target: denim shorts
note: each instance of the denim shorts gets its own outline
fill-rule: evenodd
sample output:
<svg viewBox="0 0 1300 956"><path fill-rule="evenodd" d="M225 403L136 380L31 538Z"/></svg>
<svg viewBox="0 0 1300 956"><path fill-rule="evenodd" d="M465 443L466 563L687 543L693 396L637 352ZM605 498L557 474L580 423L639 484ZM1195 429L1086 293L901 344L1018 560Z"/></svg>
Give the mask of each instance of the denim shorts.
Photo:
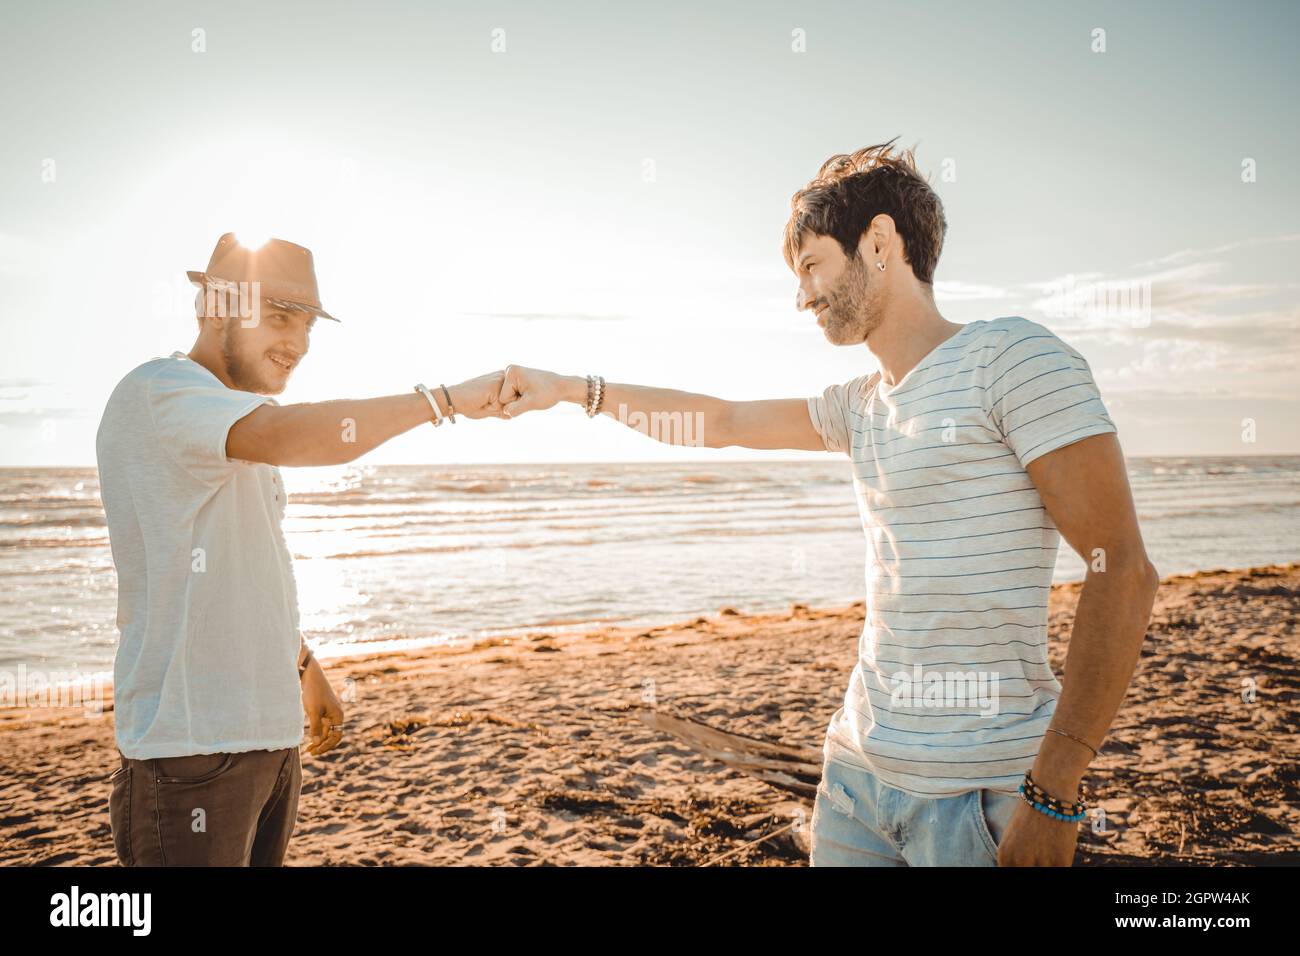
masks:
<svg viewBox="0 0 1300 956"><path fill-rule="evenodd" d="M827 757L815 799L810 829L811 866L997 866L997 850L1017 805L1023 801L1019 794L978 788L950 797L926 798L912 795L881 782L873 773Z"/></svg>

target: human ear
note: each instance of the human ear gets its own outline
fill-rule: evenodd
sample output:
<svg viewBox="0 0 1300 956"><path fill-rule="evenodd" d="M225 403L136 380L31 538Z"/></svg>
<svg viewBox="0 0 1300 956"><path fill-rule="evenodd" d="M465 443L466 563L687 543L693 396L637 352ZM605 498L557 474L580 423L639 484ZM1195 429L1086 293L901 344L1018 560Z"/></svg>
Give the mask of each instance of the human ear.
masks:
<svg viewBox="0 0 1300 956"><path fill-rule="evenodd" d="M878 260L884 259L896 235L896 229L892 217L883 213L874 217L860 238L858 248L859 255L865 261L873 264Z"/></svg>

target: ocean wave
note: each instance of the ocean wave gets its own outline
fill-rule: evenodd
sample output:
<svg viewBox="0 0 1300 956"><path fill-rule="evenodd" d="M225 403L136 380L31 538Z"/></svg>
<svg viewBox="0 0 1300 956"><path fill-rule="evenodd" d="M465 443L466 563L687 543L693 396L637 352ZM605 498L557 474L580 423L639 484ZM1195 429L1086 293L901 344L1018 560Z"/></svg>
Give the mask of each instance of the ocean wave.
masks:
<svg viewBox="0 0 1300 956"><path fill-rule="evenodd" d="M68 548L109 547L109 540L106 536L93 538L26 538L10 540L0 540L0 550L13 550L43 548Z"/></svg>
<svg viewBox="0 0 1300 956"><path fill-rule="evenodd" d="M664 507L659 504L634 507L570 509L562 505L556 507L465 512L445 511L411 511L330 513L303 515L290 514L287 520L296 524L302 522L327 522L332 526L346 519L405 519L398 521L376 521L343 525L342 527L294 528L297 533L326 533L339 530L356 531L423 527L437 529L466 525L514 524L546 520L603 518L607 521L674 516L733 514L743 517L758 514L827 510L856 514L856 507L850 499L841 502L795 501L780 495L736 501L722 499L690 500L687 506ZM755 502L763 503L764 507L755 507Z"/></svg>
<svg viewBox="0 0 1300 956"><path fill-rule="evenodd" d="M104 513L95 514L68 516L35 517L13 520L0 520L0 529L38 528L43 527L103 527L106 523Z"/></svg>
<svg viewBox="0 0 1300 956"><path fill-rule="evenodd" d="M365 549L318 555L295 553L293 558L303 560L324 560L462 553L476 551L490 552L499 549L579 548L597 546L622 545L643 541L663 544L666 539L664 529L648 529L642 534L628 534L607 528L608 536L575 538L555 537L540 540L510 541L498 543L467 542L462 544L426 545L389 549ZM672 543L677 546L687 542L701 543L716 539L813 535L844 533L861 534L856 524L843 522L821 526L808 525L735 527L731 526L689 526L670 529Z"/></svg>
<svg viewBox="0 0 1300 956"><path fill-rule="evenodd" d="M1290 515L1300 520L1300 499L1281 502L1244 502L1237 500L1220 504L1200 504L1179 506L1171 503L1166 509L1147 502L1138 511L1139 521L1164 521L1191 518L1203 519L1214 518L1226 518L1239 521L1251 516L1260 517L1272 515Z"/></svg>

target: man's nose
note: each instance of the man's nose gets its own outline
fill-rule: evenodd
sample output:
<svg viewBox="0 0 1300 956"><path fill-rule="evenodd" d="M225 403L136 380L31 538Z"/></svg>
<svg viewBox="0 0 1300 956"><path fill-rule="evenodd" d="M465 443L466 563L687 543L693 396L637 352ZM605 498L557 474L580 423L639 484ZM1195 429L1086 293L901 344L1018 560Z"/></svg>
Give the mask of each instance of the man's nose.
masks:
<svg viewBox="0 0 1300 956"><path fill-rule="evenodd" d="M807 309L813 300L813 297L807 293L802 284L796 289L796 308L801 311Z"/></svg>
<svg viewBox="0 0 1300 956"><path fill-rule="evenodd" d="M298 359L302 358L309 351L309 340L310 334L309 330L303 329L296 331L293 335L290 344L290 349Z"/></svg>

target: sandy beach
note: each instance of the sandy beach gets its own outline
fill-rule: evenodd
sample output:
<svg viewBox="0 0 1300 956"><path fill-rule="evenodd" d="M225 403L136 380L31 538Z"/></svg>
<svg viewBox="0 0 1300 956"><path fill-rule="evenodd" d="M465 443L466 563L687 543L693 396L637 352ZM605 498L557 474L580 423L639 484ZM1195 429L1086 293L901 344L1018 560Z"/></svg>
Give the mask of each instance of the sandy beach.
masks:
<svg viewBox="0 0 1300 956"><path fill-rule="evenodd" d="M687 716L723 730L819 751L827 721L840 702L853 662L864 609L858 604L828 610L795 605L787 613L750 615L723 608L716 615L649 630L608 628L584 633L540 633L473 646L326 661L332 682L347 695L349 733L339 748L318 758L305 754L298 824L286 859L289 865L700 865L806 865L805 830L812 803L739 773L646 725L647 709ZM1300 564L1172 577L1163 582L1133 685L1085 785L1107 816L1106 833L1082 829L1075 865L1300 865L1300 633ZM0 710L0 862L7 865L114 864L107 806L108 775L117 765L111 718L73 710ZM1063 682L1068 633L1080 585L1057 585L1051 597L1051 663Z"/></svg>

